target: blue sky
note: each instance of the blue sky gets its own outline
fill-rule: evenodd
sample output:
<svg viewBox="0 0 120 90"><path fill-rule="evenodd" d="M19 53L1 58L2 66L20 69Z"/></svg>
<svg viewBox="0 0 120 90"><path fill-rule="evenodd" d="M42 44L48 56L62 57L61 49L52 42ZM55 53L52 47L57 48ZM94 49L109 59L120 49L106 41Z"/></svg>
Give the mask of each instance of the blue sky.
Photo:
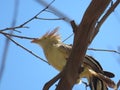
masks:
<svg viewBox="0 0 120 90"><path fill-rule="evenodd" d="M0 90L41 90L45 83L58 74L58 71L56 70L51 66L45 63L27 52L13 43L11 41L6 61L5 68L5 69L2 80L0 84ZM100 29L100 31L92 43L89 47L94 48L104 49L117 50L120 45L120 34L120 11L120 6L118 6L115 10L108 18L104 23ZM63 40L71 34L72 34L72 30L70 25L67 23L61 20L49 21L38 20L34 20L32 21L26 25L30 28L26 29L24 28L20 29L16 29L22 32L21 33L15 32L14 33L14 34L19 35L30 37L38 37L42 36L46 32L54 29L54 28L59 26L60 28L59 32ZM52 5L72 19L78 24L79 24L86 9L90 2L90 0L70 0L72 1L66 0L55 0L55 1ZM104 69L105 70L113 72L115 74L115 78L112 79L117 83L120 78L120 55L115 53L106 52L88 51L87 54L91 55L98 60ZM17 25L19 25L23 23L32 17L44 8L44 7L34 0L19 0L19 7L16 26ZM13 19L14 5L15 0L1 0L0 7L1 14L0 15L1 19L0 20L0 30L7 27L10 27ZM44 59L45 59L42 49L37 45L30 42L30 40L19 39L17 38L13 38L14 40L30 50ZM1 34L0 35L0 48L1 46L0 53L0 64L1 66L2 54L4 50L5 41L5 37ZM56 16L50 13L46 12L39 14L39 17L50 18L56 18ZM84 85L75 85L74 90L83 89L81 90L85 89ZM66 41L64 42L70 44L73 42L73 36ZM55 86L55 85L50 89L54 90ZM52 0L47 0L45 1L49 2Z"/></svg>

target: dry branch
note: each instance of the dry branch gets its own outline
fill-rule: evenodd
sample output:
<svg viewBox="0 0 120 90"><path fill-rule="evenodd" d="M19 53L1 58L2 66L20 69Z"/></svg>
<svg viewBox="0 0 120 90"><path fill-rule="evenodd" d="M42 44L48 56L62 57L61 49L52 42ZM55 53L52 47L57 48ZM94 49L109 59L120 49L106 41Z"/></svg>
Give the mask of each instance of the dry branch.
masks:
<svg viewBox="0 0 120 90"><path fill-rule="evenodd" d="M112 50L108 49L110 50L106 49L100 49L92 48L88 48L88 50L96 51L100 51L109 52L113 52L119 54L120 54L120 52L115 50Z"/></svg>
<svg viewBox="0 0 120 90"><path fill-rule="evenodd" d="M59 17L60 18L65 18L63 20L67 22L68 23L70 23L71 19L67 16L55 8L56 7L51 6L47 9L51 10L49 12ZM49 4L44 0L35 0L45 7Z"/></svg>
<svg viewBox="0 0 120 90"><path fill-rule="evenodd" d="M60 81L56 89L57 90L72 90L72 88L76 82L77 79L79 75L82 72L82 64L84 56L86 52L88 46L96 35L97 35L98 32L100 27L113 10L115 9L118 4L119 4L120 0L117 0L111 7L108 11L102 18L99 22L99 23L97 22L100 17L103 13L108 5L110 1L111 0L104 0L104 2L100 0L92 0L92 1L86 11L82 20L82 21L78 27L72 20L71 23L72 28L73 26L73 31L75 35L74 37L74 41L73 48L72 52L69 58L68 57L69 61L67 64L62 72L60 73L45 85L44 90L48 90L59 78L60 80ZM18 26L14 27L6 28L0 30L0 33L7 37L9 39L14 43L20 47L27 51L36 57L47 63L48 63L47 61L41 58L15 41L11 38L9 37L11 36L23 39L33 39L33 38L21 36L16 35L12 34L5 33L4 31L9 30L14 30L20 28L28 28L24 26L35 19L42 19L37 16L42 13L44 11L49 8L49 6L56 0L53 0L50 4L46 6L43 10L39 12L34 16L22 24ZM52 7L53 11L56 12L56 16L57 14L56 9ZM65 17L61 17L56 20L61 19L65 20ZM71 20L67 18L68 22L69 21ZM58 13L59 14L58 16L62 15ZM56 19L51 19L54 20ZM116 51L111 51L114 52ZM45 18L44 20L46 20ZM96 25L97 23L97 27ZM77 72L81 72L79 73Z"/></svg>
<svg viewBox="0 0 120 90"><path fill-rule="evenodd" d="M70 56L66 65L62 72L64 72L61 79L60 78L60 82L59 82L57 87L56 90L72 90L72 88L76 82L76 81L79 76L79 74L82 72L82 63L88 46L90 42L90 38L92 37L94 33L94 29L97 22L100 17L110 2L110 0L104 0L104 2L100 0L92 0L91 4L90 4L85 13L83 17L82 21L75 32L73 48ZM79 73L77 72L81 72Z"/></svg>
<svg viewBox="0 0 120 90"><path fill-rule="evenodd" d="M109 8L105 14L100 20L97 24L96 28L95 26L95 31L93 36L91 40L92 41L99 31L99 30L101 26L108 17L114 10L118 5L120 2L120 0L118 0L113 4L112 4L110 8Z"/></svg>
<svg viewBox="0 0 120 90"><path fill-rule="evenodd" d="M11 38L10 37L10 36L4 34L5 38L6 37L15 44L20 47L34 56L39 59L48 64L50 64L48 62L34 53L20 44L15 41Z"/></svg>
<svg viewBox="0 0 120 90"><path fill-rule="evenodd" d="M12 36L15 37L23 39L23 38L26 39L33 39L33 38L22 36L20 36L12 34L13 31L16 31L16 29L23 28L29 28L25 26L27 24L37 18L38 16L39 15L43 12L48 8L49 8L49 6L56 0L52 0L54 1L51 1L51 3L49 3L46 7L31 18L23 23L17 26L15 26L16 21L15 18L16 16L17 18L17 13L18 9L17 11L18 7L17 9L18 5L18 1L16 1L16 2L15 6L16 4L14 16L12 17L14 17L12 25L12 27L5 28L0 30L0 34L4 34L2 35L6 36L7 43L9 43L8 41L10 40L17 45L22 48L36 57L47 63L49 63L47 61L41 58L35 54L31 52L31 51L27 49L23 46L19 44L11 38ZM6 58L6 55L4 55L3 56L2 64L0 70L1 68L0 73L0 79L1 81L2 73L4 70L3 69L5 65L4 66L5 60L4 58ZM11 30L11 33L9 33L11 34L4 32L8 30ZM7 48L6 47L8 47L8 44L5 46L6 51L5 49L4 52L5 50L5 54L6 54ZM19 32L18 30L17 32Z"/></svg>
<svg viewBox="0 0 120 90"><path fill-rule="evenodd" d="M55 0L52 1L52 2L47 5L44 9L39 12L31 18L20 25L13 27L5 28L0 30L0 31L13 30L20 28L27 28L29 27L24 26L35 19L37 19L40 14L50 7L50 6Z"/></svg>

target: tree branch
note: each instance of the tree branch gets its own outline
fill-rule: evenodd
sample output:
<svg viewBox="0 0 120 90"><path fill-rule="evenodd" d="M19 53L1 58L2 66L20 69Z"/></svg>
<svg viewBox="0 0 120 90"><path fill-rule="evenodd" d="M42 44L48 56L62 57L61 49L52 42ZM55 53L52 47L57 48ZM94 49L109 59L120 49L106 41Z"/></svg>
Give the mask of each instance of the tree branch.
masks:
<svg viewBox="0 0 120 90"><path fill-rule="evenodd" d="M108 17L114 10L118 5L120 2L120 0L117 0L107 11L105 14L98 23L96 27L95 26L95 31L93 36L91 40L92 41L99 31L99 30L101 26Z"/></svg>
<svg viewBox="0 0 120 90"><path fill-rule="evenodd" d="M31 18L20 25L18 26L6 28L0 30L0 31L13 30L20 28L29 28L25 26L27 24L37 18L38 16L39 15L43 12L50 7L50 5L56 0L52 0L54 1L50 1L52 2L50 3L42 10L35 15Z"/></svg>
<svg viewBox="0 0 120 90"><path fill-rule="evenodd" d="M113 52L119 54L120 54L120 52L115 50L102 49L90 48L88 48L88 50L99 51L109 52Z"/></svg>
<svg viewBox="0 0 120 90"><path fill-rule="evenodd" d="M52 11L52 13L59 17L60 18L64 18L64 22L65 21L68 23L70 23L71 19L67 16L61 12L56 9L56 8L52 6L51 5L48 9ZM35 0L45 7L49 4L44 0Z"/></svg>
<svg viewBox="0 0 120 90"><path fill-rule="evenodd" d="M74 41L72 51L69 58L68 59L69 63L68 61L62 72L64 72L64 74L60 80L56 89L57 90L72 90L72 88L76 82L79 76L79 75L82 71L82 63L88 46L90 42L90 38L91 38L94 32L94 28L97 22L97 21L105 10L108 5L110 1L111 0L104 0L104 2L100 0L92 0L92 1L86 11L83 17L82 21L75 32Z"/></svg>
<svg viewBox="0 0 120 90"><path fill-rule="evenodd" d="M10 36L4 34L5 38L6 37L15 44L23 49L31 54L37 58L50 65L47 61L37 55L28 49L18 43L11 38L10 37Z"/></svg>
<svg viewBox="0 0 120 90"><path fill-rule="evenodd" d="M19 38L24 39L30 39L31 40L36 38L34 38L24 36L14 35L16 34L11 34L1 31L0 32L2 34L10 37L12 37L10 36Z"/></svg>
<svg viewBox="0 0 120 90"><path fill-rule="evenodd" d="M63 74L61 71L58 75L57 75L51 80L44 85L43 90L49 90L50 87L59 79L60 79Z"/></svg>

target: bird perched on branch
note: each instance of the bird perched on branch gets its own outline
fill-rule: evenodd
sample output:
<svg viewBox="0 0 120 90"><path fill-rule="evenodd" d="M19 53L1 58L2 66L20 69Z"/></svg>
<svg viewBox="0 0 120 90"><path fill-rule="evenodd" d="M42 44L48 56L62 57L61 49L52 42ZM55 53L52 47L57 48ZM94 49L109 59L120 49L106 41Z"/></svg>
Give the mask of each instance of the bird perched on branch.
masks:
<svg viewBox="0 0 120 90"><path fill-rule="evenodd" d="M33 39L32 42L37 44L41 46L47 59L49 63L50 64L55 68L60 71L62 71L62 70L66 64L67 60L68 61L67 59L69 56L72 50L72 45L69 45L62 43L60 36L57 32L58 32L58 28L55 28L53 31L49 32L48 32L40 38ZM75 82L79 82L81 78L87 78L89 85L91 89L92 90L107 90L109 86L110 87L115 89L116 87L115 83L109 78L115 77L113 76L115 75L109 72L105 71L104 72L101 66L93 57L86 55L85 56L85 57L83 61L83 67L84 69L82 73L80 73L78 81Z"/></svg>

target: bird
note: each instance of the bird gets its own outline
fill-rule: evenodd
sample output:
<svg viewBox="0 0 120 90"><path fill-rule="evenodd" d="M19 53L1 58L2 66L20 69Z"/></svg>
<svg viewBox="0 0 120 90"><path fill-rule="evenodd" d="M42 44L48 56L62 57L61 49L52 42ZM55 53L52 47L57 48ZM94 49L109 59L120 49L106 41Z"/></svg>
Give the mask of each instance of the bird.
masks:
<svg viewBox="0 0 120 90"><path fill-rule="evenodd" d="M53 66L53 67L59 71L62 71L64 67L69 60L67 59L69 56L72 50L72 45L66 44L61 41L61 37L60 34L58 34L59 27L56 27L54 30L50 31L49 31L42 36L43 37L38 38L34 38L31 42L37 44L42 48L46 58L49 64ZM110 72L106 71L104 71L102 67L98 61L91 56L87 55L85 55L85 57L83 61L83 68L84 68L82 73L80 73L79 78L76 82L77 83L79 83L80 82L82 78L87 78L88 82L88 86L89 85L91 90L108 90L108 87L116 89L117 88L115 83L110 79L114 77L114 74Z"/></svg>

